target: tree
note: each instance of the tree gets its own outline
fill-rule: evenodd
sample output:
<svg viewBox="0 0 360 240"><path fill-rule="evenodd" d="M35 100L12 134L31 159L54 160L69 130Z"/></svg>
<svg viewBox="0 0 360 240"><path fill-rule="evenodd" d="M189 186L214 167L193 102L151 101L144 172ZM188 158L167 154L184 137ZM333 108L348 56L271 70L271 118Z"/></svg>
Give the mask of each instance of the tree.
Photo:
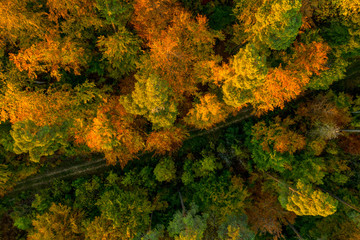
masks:
<svg viewBox="0 0 360 240"><path fill-rule="evenodd" d="M46 126L40 127L36 126L34 122L30 121L26 121L22 122L18 122L12 125L11 135L15 142L13 151L17 154L25 153L29 152L30 157L30 161L36 162L40 161L41 156L46 156L51 155L62 147L67 145L66 127L64 126L61 127L57 126L52 127Z"/></svg>
<svg viewBox="0 0 360 240"><path fill-rule="evenodd" d="M101 180L96 176L95 175L92 179L86 180L80 178L72 182L72 186L75 192L75 200L73 204L73 208L76 209L83 210L88 217L92 218L97 214L98 214L98 209L97 209L95 204L97 200L98 196L101 191L102 185Z"/></svg>
<svg viewBox="0 0 360 240"><path fill-rule="evenodd" d="M73 18L80 18L82 14L83 15L94 14L94 5L92 1L90 0L67 0L63 1L57 0L47 0L46 4L49 9L49 11L48 18L52 21L57 21L61 18L67 20Z"/></svg>
<svg viewBox="0 0 360 240"><path fill-rule="evenodd" d="M29 240L38 240L57 239L61 240L70 239L84 239L81 229L81 222L83 217L83 213L73 210L65 205L57 204L59 205L53 203L48 212L37 216L35 220L33 220L34 231L31 232L28 237Z"/></svg>
<svg viewBox="0 0 360 240"><path fill-rule="evenodd" d="M21 86L10 83L8 83L4 90L3 94L1 94L1 121L4 122L8 120L13 124L17 122L29 120L40 126L60 124L71 116L70 107L73 103L71 97L71 93L68 88L68 86L64 86L60 89L50 88L46 92L39 90L35 91L31 91L28 89L22 91Z"/></svg>
<svg viewBox="0 0 360 240"><path fill-rule="evenodd" d="M289 117L283 120L282 121L280 117L276 117L274 123L271 123L268 127L263 121L258 123L253 126L252 131L252 135L255 140L260 141L262 146L263 150L268 151L274 150L280 153L288 152L288 153L292 154L299 150L303 149L305 147L306 143L305 137L289 129L290 126L296 123L291 119Z"/></svg>
<svg viewBox="0 0 360 240"><path fill-rule="evenodd" d="M352 100L344 94L340 94L337 97L334 93L330 92L326 95L319 95L313 100L303 104L297 109L297 116L302 119L307 121L310 129L310 135L315 138L326 141L338 137L341 132L341 128L347 126L351 121L348 104L349 106Z"/></svg>
<svg viewBox="0 0 360 240"><path fill-rule="evenodd" d="M0 164L0 197L3 197L7 191L8 190L7 187L9 180L12 179L13 175L14 175L12 171L8 168L8 165L4 164Z"/></svg>
<svg viewBox="0 0 360 240"><path fill-rule="evenodd" d="M42 13L31 12L26 8L27 4L31 3L31 0L6 0L0 2L0 36L8 40L11 44L27 46L31 44L33 39L39 37L41 38L45 31L42 22L43 18Z"/></svg>
<svg viewBox="0 0 360 240"><path fill-rule="evenodd" d="M119 160L122 167L126 165L128 161L132 159L135 155L137 153L144 148L145 144L141 133L138 127L134 125L133 117L129 115L121 104L119 104L119 98L113 97L103 102L98 108L96 117L92 119L92 123L85 128L82 126L82 122L80 122L75 136L78 143L85 143L94 151L103 152L109 164L115 164Z"/></svg>
<svg viewBox="0 0 360 240"><path fill-rule="evenodd" d="M101 212L102 218L112 221L113 226L117 228L123 239L132 239L137 234L145 232L150 223L150 213L154 211L154 207L148 199L148 193L143 189L138 189L130 191L125 190L115 187L115 188L105 192L97 202L96 204Z"/></svg>
<svg viewBox="0 0 360 240"><path fill-rule="evenodd" d="M170 24L174 16L179 13L180 7L176 0L158 0L154 1L144 0L134 0L134 14L132 15L131 22L133 25L139 36L146 40L156 39L162 30L165 30Z"/></svg>
<svg viewBox="0 0 360 240"><path fill-rule="evenodd" d="M166 181L166 182L170 182L171 180L175 179L176 175L176 169L175 164L173 159L169 157L164 157L166 158L162 158L157 164L154 170L154 174L157 180L161 182Z"/></svg>
<svg viewBox="0 0 360 240"><path fill-rule="evenodd" d="M217 61L220 59L215 56L213 48L215 44L216 39L223 39L222 33L210 30L209 31L206 17L198 15L195 20L188 11L181 10L172 19L171 24L154 38L149 41L149 45L150 49L148 63L146 61L142 63L147 71L156 73L163 79L168 82L178 99L183 99L183 95L192 95L197 91L198 87L197 85L202 82L204 75L212 75L208 63L212 61Z"/></svg>
<svg viewBox="0 0 360 240"><path fill-rule="evenodd" d="M198 215L198 208L195 203L191 203L190 209L183 214L179 211L175 213L172 221L170 221L168 229L169 234L171 237L175 237L175 240L201 240L203 236L205 230L207 226L206 219L207 221L208 215L206 214Z"/></svg>
<svg viewBox="0 0 360 240"><path fill-rule="evenodd" d="M312 189L311 185L305 185L302 181L298 180L296 187L297 187L296 191L292 190L286 195L283 195L283 193L279 196L279 200L283 207L285 207L288 211L292 211L296 214L300 216L305 215L317 216L321 216L325 217L334 214L336 211L338 202L334 199L327 193L323 193L322 191Z"/></svg>
<svg viewBox="0 0 360 240"><path fill-rule="evenodd" d="M204 177L198 182L191 183L189 188L193 194L192 197L192 201L196 203L199 207L201 211L210 213L215 215L219 222L225 221L226 217L232 214L240 214L243 212L245 199L250 195L246 189L243 184L242 179L236 176L231 177L229 171L224 171L221 176L217 176L213 173L208 176Z"/></svg>
<svg viewBox="0 0 360 240"><path fill-rule="evenodd" d="M99 16L104 19L103 22L112 26L113 30L117 30L118 28L121 32L122 31L121 29L127 25L133 12L133 7L131 3L125 0L96 0L95 7L98 11L99 12Z"/></svg>
<svg viewBox="0 0 360 240"><path fill-rule="evenodd" d="M197 161L193 163L192 168L195 177L205 177L210 175L219 169L222 169L222 165L214 154L210 152L203 151L201 152L202 158Z"/></svg>
<svg viewBox="0 0 360 240"><path fill-rule="evenodd" d="M356 15L360 13L360 6L359 2L355 1L345 0L332 0L331 2L339 9L341 14L346 17L354 17L354 15Z"/></svg>
<svg viewBox="0 0 360 240"><path fill-rule="evenodd" d="M264 0L256 0L249 4L249 2L245 0L236 0L235 2L234 0L235 6L233 9L233 12L237 20L237 23L233 26L234 32L234 38L232 39L237 45L241 45L250 40L250 39L252 35L251 30L252 26L256 23L256 18L254 13L258 12L264 3Z"/></svg>
<svg viewBox="0 0 360 240"><path fill-rule="evenodd" d="M230 61L229 65L223 65L224 70L226 70L222 74L225 80L224 84L222 88L224 95L224 100L226 104L234 107L239 108L249 103L253 103L253 93L254 89L263 85L265 78L267 74L268 70L266 63L266 57L262 55L255 45L251 44L247 44L245 48L240 49L238 53Z"/></svg>
<svg viewBox="0 0 360 240"><path fill-rule="evenodd" d="M228 105L239 109L246 106L247 104L251 103L252 99L253 99L253 95L251 90L241 90L240 88L236 87L232 81L226 81L222 87L223 97L224 102Z"/></svg>
<svg viewBox="0 0 360 240"><path fill-rule="evenodd" d="M123 235L119 229L115 227L112 221L105 218L106 217L100 216L96 216L94 220L90 222L85 223L85 239L90 240L94 240L105 239L110 240L125 239L127 238L123 238Z"/></svg>
<svg viewBox="0 0 360 240"><path fill-rule="evenodd" d="M229 113L228 107L223 103L218 100L217 96L209 93L200 98L200 103L196 104L188 113L186 119L185 117L185 122L190 125L197 127L195 128L205 129L209 128L216 124L225 120Z"/></svg>
<svg viewBox="0 0 360 240"><path fill-rule="evenodd" d="M167 83L167 82L155 75L151 75L147 77L143 76L135 75L135 76L138 81L135 85L135 89L130 96L126 96L121 98L121 102L129 113L145 116L153 125L154 129L164 128L168 128L172 126L176 118L177 114L177 104L171 100L172 90Z"/></svg>
<svg viewBox="0 0 360 240"><path fill-rule="evenodd" d="M282 233L282 225L287 225L289 221L290 223L294 223L295 219L295 214L284 210L279 203L277 197L273 194L261 189L261 186L258 184L253 191L253 202L246 210L246 212L253 230L256 232L266 233L267 232L279 238L283 236Z"/></svg>
<svg viewBox="0 0 360 240"><path fill-rule="evenodd" d="M295 114L309 122L309 124L314 125L319 124L317 123L331 124L342 127L351 122L351 117L347 107L337 106L335 101L337 97L332 91L325 95L321 94L317 95L316 97L299 106ZM352 101L344 94L340 97L343 98L346 103L348 104Z"/></svg>
<svg viewBox="0 0 360 240"><path fill-rule="evenodd" d="M344 151L354 155L360 155L360 136L359 134L355 135L350 135L352 134L344 136L341 139L340 145Z"/></svg>
<svg viewBox="0 0 360 240"><path fill-rule="evenodd" d="M296 159L292 164L292 169L286 170L283 175L295 180L300 179L305 184L314 184L318 185L323 184L323 179L329 170L330 164L325 165L325 158L315 157L310 153L306 152L302 154L298 154L295 158ZM339 171L346 166L337 165L335 168ZM335 159L332 160L335 161Z"/></svg>
<svg viewBox="0 0 360 240"><path fill-rule="evenodd" d="M284 50L288 48L293 42L298 34L300 28L302 24L300 10L301 5L301 1L297 0L276 0L278 1L272 2L265 1L261 8L257 11L255 15L256 19L256 23L252 26L251 32L255 34L256 38L273 50Z"/></svg>
<svg viewBox="0 0 360 240"><path fill-rule="evenodd" d="M261 86L267 74L268 70L266 63L266 58L263 53L252 44L247 44L245 48L240 49L238 53L234 57L230 64L232 71L232 75L229 81L233 82L235 86L243 90L251 90L259 86Z"/></svg>
<svg viewBox="0 0 360 240"><path fill-rule="evenodd" d="M263 85L253 90L254 99L253 104L255 107L258 114L272 110L276 107L284 108L286 102L291 100L298 96L304 88L309 81L309 77L301 72L294 70L284 69L281 65L276 68L270 69L267 75Z"/></svg>
<svg viewBox="0 0 360 240"><path fill-rule="evenodd" d="M231 214L233 215L229 215L224 223L220 225L218 232L218 235L220 239L233 240L254 240L255 238L255 234L249 227L247 223L247 216L245 215L237 215Z"/></svg>
<svg viewBox="0 0 360 240"><path fill-rule="evenodd" d="M318 238L322 237L323 238L343 240L352 239L356 239L360 237L360 230L358 226L353 222L343 213L339 212L325 218L321 218L309 232L312 238Z"/></svg>
<svg viewBox="0 0 360 240"><path fill-rule="evenodd" d="M259 113L267 112L267 111L272 110L276 107L284 108L284 103L291 100L298 96L308 84L312 75L318 75L327 69L327 55L330 51L330 47L326 43L313 41L309 44L295 43L294 48L295 52L288 64L284 67L280 64L278 67L270 69L262 86L254 90L254 97L255 99L253 104Z"/></svg>
<svg viewBox="0 0 360 240"><path fill-rule="evenodd" d="M36 79L39 73L50 73L50 76L59 81L61 78L60 69L70 72L73 71L75 75L80 75L80 68L86 64L83 60L84 50L68 39L55 39L54 36L46 35L45 40L34 44L29 48L20 50L18 54L10 53L10 60L13 61L17 68L21 71L26 71L29 77L29 78Z"/></svg>
<svg viewBox="0 0 360 240"><path fill-rule="evenodd" d="M107 60L109 64L108 71L110 76L114 78L118 78L135 70L136 66L136 62L139 60L139 56L141 52L140 45L140 40L130 32L124 27L121 27L114 35L108 36L100 36L98 40L97 45L101 52L103 52L103 60Z"/></svg>
<svg viewBox="0 0 360 240"><path fill-rule="evenodd" d="M338 56L334 59L329 60L327 65L328 69L326 70L321 71L319 75L315 75L311 78L309 84L306 86L311 89L324 89L322 90L328 89L331 84L336 81L343 79L345 76L346 67L348 66L348 62L346 60L339 56Z"/></svg>
<svg viewBox="0 0 360 240"><path fill-rule="evenodd" d="M321 42L316 42L314 41L309 44L297 43L297 41L294 45L295 55L294 53L293 59L288 69L299 69L309 76L316 75L320 75L320 72L328 70L327 64L328 56L327 56L331 49L327 43Z"/></svg>
<svg viewBox="0 0 360 240"><path fill-rule="evenodd" d="M176 127L170 127L172 128L164 129L159 131L155 131L151 132L147 138L146 143L146 150L149 151L155 151L156 154L160 154L163 155L166 153L170 153L174 152L181 147L183 141L187 138L188 134L184 129Z"/></svg>

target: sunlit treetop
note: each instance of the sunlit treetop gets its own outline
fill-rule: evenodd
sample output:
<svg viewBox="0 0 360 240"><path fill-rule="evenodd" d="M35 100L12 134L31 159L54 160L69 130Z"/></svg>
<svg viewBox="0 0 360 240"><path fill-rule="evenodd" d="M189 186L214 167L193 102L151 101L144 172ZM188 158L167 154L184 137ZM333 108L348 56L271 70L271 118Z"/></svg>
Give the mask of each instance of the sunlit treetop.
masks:
<svg viewBox="0 0 360 240"><path fill-rule="evenodd" d="M263 5L255 15L256 19L256 22L252 29L252 31L259 40L270 48L274 50L282 50L286 49L291 45L298 33L299 29L302 24L300 10L301 4L301 0L278 0L274 1L266 1Z"/></svg>

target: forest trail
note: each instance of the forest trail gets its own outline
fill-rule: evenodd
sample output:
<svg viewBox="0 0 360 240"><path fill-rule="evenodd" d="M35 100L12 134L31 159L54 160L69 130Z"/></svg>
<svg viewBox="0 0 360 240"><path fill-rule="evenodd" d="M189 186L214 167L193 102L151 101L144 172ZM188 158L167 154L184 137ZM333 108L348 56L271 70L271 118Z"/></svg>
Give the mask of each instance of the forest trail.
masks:
<svg viewBox="0 0 360 240"><path fill-rule="evenodd" d="M13 196L27 190L35 190L47 186L56 180L60 180L72 178L76 178L82 176L99 173L114 167L106 164L106 160L103 158L99 158L86 162L82 162L74 163L74 165L68 166L59 166L48 171L30 177L20 182L14 187L13 191L12 191L7 194ZM214 127L210 129L206 130L198 130L194 129L189 131L190 135L185 141L198 137L210 134L220 129L233 125L253 116L252 109L250 106L239 111L239 113L234 117L230 118L225 122L221 123ZM357 79L357 82L359 82L360 66L360 60L356 61L348 68L347 75L341 82L349 82L351 80ZM138 157L145 155L143 154L139 154Z"/></svg>
<svg viewBox="0 0 360 240"><path fill-rule="evenodd" d="M57 180L62 180L66 179L75 178L91 174L99 173L114 167L106 164L106 158L99 158L86 162L78 162L73 165L69 166L59 166L44 172L30 177L18 183L11 192L8 193L8 196L14 196L22 192L30 190L36 190L44 187L49 185ZM198 137L210 134L224 128L240 122L244 120L253 116L252 109L250 106L239 111L237 115L218 125L210 129L206 130L190 130L190 135L185 141ZM138 157L145 155L143 154L139 154Z"/></svg>

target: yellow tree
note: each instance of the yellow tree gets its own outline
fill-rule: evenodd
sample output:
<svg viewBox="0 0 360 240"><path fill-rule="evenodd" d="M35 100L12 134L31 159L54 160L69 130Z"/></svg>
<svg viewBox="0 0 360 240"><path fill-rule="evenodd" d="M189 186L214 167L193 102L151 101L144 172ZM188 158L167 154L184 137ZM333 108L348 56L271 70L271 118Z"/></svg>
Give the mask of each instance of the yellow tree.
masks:
<svg viewBox="0 0 360 240"><path fill-rule="evenodd" d="M153 125L153 129L166 128L171 127L176 119L177 113L177 105L172 98L173 93L168 83L159 77L155 75L145 76L135 75L135 78L138 80L135 84L135 88L131 95L125 96L121 98L121 102L127 111L130 113L138 115L142 115L150 121Z"/></svg>
<svg viewBox="0 0 360 240"><path fill-rule="evenodd" d="M112 221L105 218L105 217L101 216L97 216L93 221L86 223L85 231L85 239L90 240L98 240L103 239L110 240L125 239L122 237L124 237L120 230L114 226Z"/></svg>
<svg viewBox="0 0 360 240"><path fill-rule="evenodd" d="M14 141L14 146L13 151L17 154L25 153L29 152L30 157L30 161L36 162L40 161L41 156L46 156L51 155L60 148L68 144L67 139L66 128L57 126L53 127L46 126L40 127L36 126L34 122L30 121L25 121L23 122L18 122L12 125L12 129L10 133Z"/></svg>
<svg viewBox="0 0 360 240"><path fill-rule="evenodd" d="M218 100L217 96L213 94L208 93L200 98L200 103L194 105L194 108L190 109L190 110L185 119L184 119L187 124L203 129L209 128L218 123L224 121L230 112L228 106Z"/></svg>
<svg viewBox="0 0 360 240"><path fill-rule="evenodd" d="M336 211L338 202L330 196L330 195L319 190L314 190L310 185L306 185L302 182L298 181L296 185L297 189L290 192L287 197L285 196L280 196L280 201L285 208L289 211L293 211L296 214L300 216L305 215L317 216L321 216L325 217L334 214Z"/></svg>
<svg viewBox="0 0 360 240"><path fill-rule="evenodd" d="M58 240L72 239L74 240L79 239L79 240L84 238L81 228L81 222L83 217L83 213L73 210L65 205L57 204L59 205L53 203L48 212L37 216L33 223L34 229L28 236L28 240L39 240L60 239Z"/></svg>
<svg viewBox="0 0 360 240"><path fill-rule="evenodd" d="M224 65L223 70L222 77L226 79L222 88L224 95L224 100L226 104L237 108L253 102L253 92L257 87L261 87L263 84L268 71L266 63L266 58L261 53L255 46L251 44L247 44L245 48L241 49L234 57L230 62L228 66Z"/></svg>
<svg viewBox="0 0 360 240"><path fill-rule="evenodd" d="M297 35L302 24L300 10L301 4L301 0L277 0L275 1L264 1L262 7L257 11L255 15L256 19L256 23L252 27L251 31L255 36L256 39L265 44L270 48L274 50L284 50L288 48L292 43L295 39Z"/></svg>
<svg viewBox="0 0 360 240"><path fill-rule="evenodd" d="M27 4L30 4L34 2L33 0L5 0L0 2L0 34L1 38L6 39L12 44L26 45L26 46L30 44L34 38L41 38L45 31L45 25L42 24L42 20L44 20L43 13L31 12L26 8Z"/></svg>
<svg viewBox="0 0 360 240"><path fill-rule="evenodd" d="M70 106L74 103L71 97L71 93L65 85L63 89L57 90L53 89L49 89L45 92L39 90L37 91L30 91L29 89L21 90L19 86L9 83L5 88L3 93L0 97L1 101L0 105L1 113L1 121L3 122L9 120L12 124L21 121L30 120L39 126L52 125L71 116L70 111Z"/></svg>

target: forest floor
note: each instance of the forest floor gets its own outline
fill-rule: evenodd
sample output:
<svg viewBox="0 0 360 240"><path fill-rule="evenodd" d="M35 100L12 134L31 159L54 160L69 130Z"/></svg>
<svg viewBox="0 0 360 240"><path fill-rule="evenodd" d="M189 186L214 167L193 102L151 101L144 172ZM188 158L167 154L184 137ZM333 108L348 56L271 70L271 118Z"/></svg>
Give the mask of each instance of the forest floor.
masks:
<svg viewBox="0 0 360 240"><path fill-rule="evenodd" d="M34 193L43 188L58 180L73 179L84 176L92 174L99 174L103 172L112 170L116 171L120 169L119 166L114 166L106 164L106 159L101 157L96 159L87 161L77 161L70 164L66 161L62 164L58 165L57 167L44 169L38 174L32 176L18 183L11 192L7 193L9 197L13 197L26 191L34 191ZM185 141L210 134L215 132L221 129L234 125L240 122L253 116L252 108L248 107L239 111L237 115L228 119L226 122L221 123L214 127L210 129L206 130L191 130L190 135ZM141 154L137 156L140 157L146 154Z"/></svg>

